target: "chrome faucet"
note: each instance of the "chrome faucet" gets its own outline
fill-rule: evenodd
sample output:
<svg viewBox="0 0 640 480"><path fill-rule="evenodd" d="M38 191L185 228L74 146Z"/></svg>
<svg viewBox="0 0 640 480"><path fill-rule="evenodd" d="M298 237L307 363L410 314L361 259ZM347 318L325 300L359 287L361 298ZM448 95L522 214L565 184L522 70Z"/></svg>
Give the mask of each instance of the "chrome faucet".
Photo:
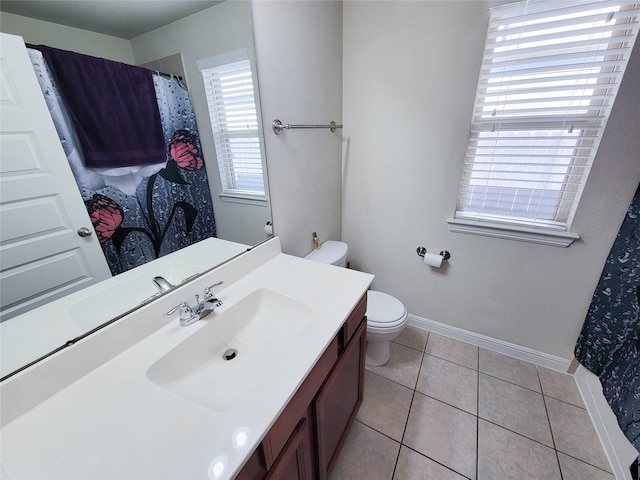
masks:
<svg viewBox="0 0 640 480"><path fill-rule="evenodd" d="M162 276L157 276L152 279L153 283L157 289L157 292L147 298L140 303L143 304L151 300L156 298L166 292L176 287L172 284Z"/></svg>
<svg viewBox="0 0 640 480"><path fill-rule="evenodd" d="M174 288L174 285L172 284L163 277L161 276L155 276L152 281L157 288L160 294L168 291L173 288Z"/></svg>
<svg viewBox="0 0 640 480"><path fill-rule="evenodd" d="M222 305L222 301L216 297L213 288L224 283L221 281L204 289L204 298L201 302L198 294L195 295L196 300L196 304L193 308L186 302L182 302L164 314L165 316L169 316L179 310L180 326L188 326L203 318Z"/></svg>

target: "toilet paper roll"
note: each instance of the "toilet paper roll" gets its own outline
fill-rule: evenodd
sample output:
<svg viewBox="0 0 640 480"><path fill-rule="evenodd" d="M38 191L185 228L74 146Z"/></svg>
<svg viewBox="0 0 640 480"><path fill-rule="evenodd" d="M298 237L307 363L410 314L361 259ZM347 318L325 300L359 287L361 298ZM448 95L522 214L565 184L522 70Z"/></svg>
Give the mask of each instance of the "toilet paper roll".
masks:
<svg viewBox="0 0 640 480"><path fill-rule="evenodd" d="M442 255L429 253L424 254L423 262L424 264L433 267L437 268L441 267L443 259Z"/></svg>
<svg viewBox="0 0 640 480"><path fill-rule="evenodd" d="M273 226L270 224L266 224L264 227L265 234L269 235L273 235Z"/></svg>

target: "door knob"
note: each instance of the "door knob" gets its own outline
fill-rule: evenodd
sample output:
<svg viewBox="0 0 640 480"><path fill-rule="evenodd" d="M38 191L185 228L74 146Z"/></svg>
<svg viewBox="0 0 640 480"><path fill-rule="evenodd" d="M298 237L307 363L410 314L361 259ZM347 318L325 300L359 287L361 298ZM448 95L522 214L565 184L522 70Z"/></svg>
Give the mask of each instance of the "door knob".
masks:
<svg viewBox="0 0 640 480"><path fill-rule="evenodd" d="M86 227L82 227L77 230L77 234L82 237L88 237L92 235L92 230Z"/></svg>

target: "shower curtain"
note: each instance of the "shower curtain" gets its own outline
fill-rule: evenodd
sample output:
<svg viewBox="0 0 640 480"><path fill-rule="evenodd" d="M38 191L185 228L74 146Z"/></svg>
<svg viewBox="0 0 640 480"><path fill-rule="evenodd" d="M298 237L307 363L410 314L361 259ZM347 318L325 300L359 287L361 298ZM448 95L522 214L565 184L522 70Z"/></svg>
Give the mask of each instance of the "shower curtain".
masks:
<svg viewBox="0 0 640 480"><path fill-rule="evenodd" d="M154 75L153 80L166 147L165 158L156 164L106 168L86 167L73 125L53 77L40 51L29 48L28 52L68 160L107 261L113 275L120 273L209 237L217 236L212 202L194 112L185 86L177 79Z"/></svg>
<svg viewBox="0 0 640 480"><path fill-rule="evenodd" d="M640 452L640 186L631 204L606 262L575 348L576 359L584 366L598 376L602 385L604 395L617 418L619 426L636 449Z"/></svg>

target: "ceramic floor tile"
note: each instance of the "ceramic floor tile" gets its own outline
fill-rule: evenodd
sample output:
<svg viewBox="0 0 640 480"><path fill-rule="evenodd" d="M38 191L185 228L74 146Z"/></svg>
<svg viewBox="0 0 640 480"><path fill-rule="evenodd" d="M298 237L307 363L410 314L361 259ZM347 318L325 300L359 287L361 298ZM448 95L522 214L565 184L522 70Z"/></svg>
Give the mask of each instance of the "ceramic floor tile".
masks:
<svg viewBox="0 0 640 480"><path fill-rule="evenodd" d="M420 351L420 352L424 352L429 335L429 331L409 325L407 325L397 338L396 337L393 341Z"/></svg>
<svg viewBox="0 0 640 480"><path fill-rule="evenodd" d="M425 355L422 364L416 388L420 392L466 411L474 415L477 413L478 372L458 364L430 355Z"/></svg>
<svg viewBox="0 0 640 480"><path fill-rule="evenodd" d="M357 416L358 421L396 440L401 441L413 396L413 390L398 384L392 381L367 371L365 375L364 399Z"/></svg>
<svg viewBox="0 0 640 480"><path fill-rule="evenodd" d="M615 480L615 477L610 473L604 471L560 452L558 452L558 457L563 478L563 480Z"/></svg>
<svg viewBox="0 0 640 480"><path fill-rule="evenodd" d="M556 454L553 449L536 442L493 424L480 419L478 426L478 480L561 480Z"/></svg>
<svg viewBox="0 0 640 480"><path fill-rule="evenodd" d="M585 406L573 376L565 373L558 372L539 366L537 366L543 394L565 402L569 403L585 409Z"/></svg>
<svg viewBox="0 0 640 480"><path fill-rule="evenodd" d="M473 369L478 369L478 347L447 337L431 332L426 347L425 353L442 358Z"/></svg>
<svg viewBox="0 0 640 480"><path fill-rule="evenodd" d="M389 362L383 366L375 367L366 366L367 369L379 375L408 387L414 390L416 384L422 359L422 353L406 346L391 342L390 348L391 352L391 356Z"/></svg>
<svg viewBox="0 0 640 480"><path fill-rule="evenodd" d="M471 479L475 479L476 469L476 417L468 413L416 392L412 405L403 442L406 446Z"/></svg>
<svg viewBox="0 0 640 480"><path fill-rule="evenodd" d="M583 409L549 397L545 397L546 404L552 431L557 450L578 459L602 469L611 472L610 467L587 411Z"/></svg>
<svg viewBox="0 0 640 480"><path fill-rule="evenodd" d="M553 441L542 394L530 390L485 374L480 374L478 389L478 416L484 419L549 446L553 447Z"/></svg>
<svg viewBox="0 0 640 480"><path fill-rule="evenodd" d="M506 355L480 348L479 357L479 370L484 373L538 392L541 392L540 382L538 376L537 370L535 365Z"/></svg>
<svg viewBox="0 0 640 480"><path fill-rule="evenodd" d="M420 454L404 446L401 446L399 457L393 478L393 480L466 480L464 477Z"/></svg>
<svg viewBox="0 0 640 480"><path fill-rule="evenodd" d="M332 473L329 479L334 480L375 479L391 480L398 455L400 444L363 424L358 421L354 421Z"/></svg>
<svg viewBox="0 0 640 480"><path fill-rule="evenodd" d="M367 367L365 382L365 398L332 475L331 479L368 480L420 480L424 479L443 480L615 480L572 376L550 370L504 355L475 347L432 333L410 329L398 341L391 343L391 361L383 367ZM478 372L464 366L473 365L472 356L479 358ZM474 390L479 418L472 414ZM419 351L427 341L424 355Z"/></svg>

